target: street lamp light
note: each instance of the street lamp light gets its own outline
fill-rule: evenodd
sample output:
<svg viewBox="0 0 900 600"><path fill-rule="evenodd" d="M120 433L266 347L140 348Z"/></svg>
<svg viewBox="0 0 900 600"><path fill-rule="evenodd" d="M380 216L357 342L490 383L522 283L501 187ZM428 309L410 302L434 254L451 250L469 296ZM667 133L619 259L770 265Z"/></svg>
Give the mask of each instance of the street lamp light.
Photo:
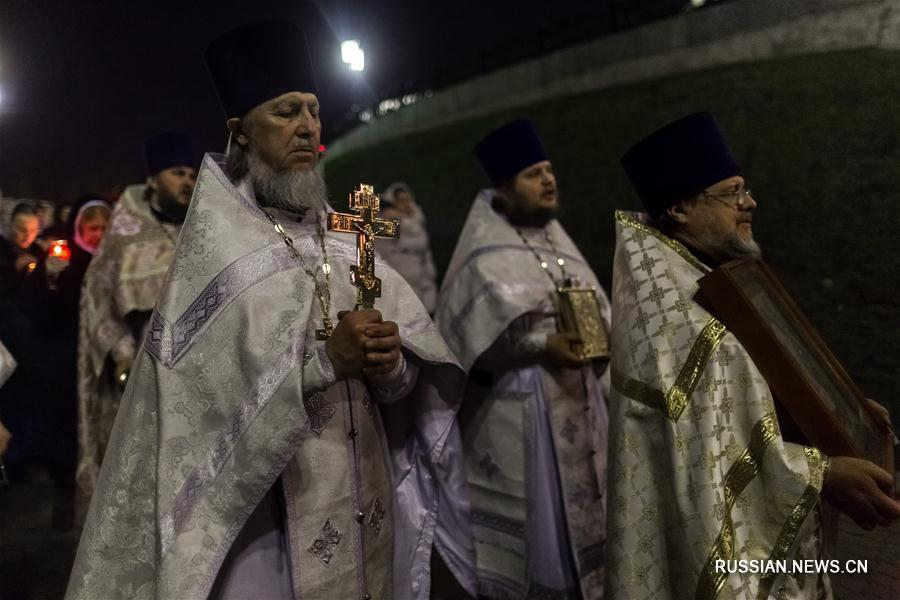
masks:
<svg viewBox="0 0 900 600"><path fill-rule="evenodd" d="M359 44L359 40L348 40L341 43L341 53L342 61L349 66L352 71L363 71L365 62L364 59L364 53Z"/></svg>

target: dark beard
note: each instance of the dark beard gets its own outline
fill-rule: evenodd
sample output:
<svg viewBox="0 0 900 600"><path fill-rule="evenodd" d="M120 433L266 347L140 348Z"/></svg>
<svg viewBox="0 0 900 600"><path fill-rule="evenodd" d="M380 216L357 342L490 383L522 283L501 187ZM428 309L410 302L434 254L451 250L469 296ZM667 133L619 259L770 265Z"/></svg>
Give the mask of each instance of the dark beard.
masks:
<svg viewBox="0 0 900 600"><path fill-rule="evenodd" d="M150 203L151 208L160 220L171 223L183 223L185 219L189 206L178 201L176 197L159 190L151 196Z"/></svg>
<svg viewBox="0 0 900 600"><path fill-rule="evenodd" d="M510 221L523 226L530 227L543 227L558 215L558 209L549 209L540 208L525 212L518 212L510 215Z"/></svg>
<svg viewBox="0 0 900 600"><path fill-rule="evenodd" d="M275 172L272 168L251 151L248 157L248 174L260 206L275 208L299 214L305 213L307 209L324 210L327 203L327 190L325 182L319 173L313 170Z"/></svg>
<svg viewBox="0 0 900 600"><path fill-rule="evenodd" d="M509 206L509 202L502 199L496 194L492 201L492 206L494 210L506 216L510 223L517 226L532 227L543 227L556 218L559 212L559 208L537 208L530 211L521 211Z"/></svg>

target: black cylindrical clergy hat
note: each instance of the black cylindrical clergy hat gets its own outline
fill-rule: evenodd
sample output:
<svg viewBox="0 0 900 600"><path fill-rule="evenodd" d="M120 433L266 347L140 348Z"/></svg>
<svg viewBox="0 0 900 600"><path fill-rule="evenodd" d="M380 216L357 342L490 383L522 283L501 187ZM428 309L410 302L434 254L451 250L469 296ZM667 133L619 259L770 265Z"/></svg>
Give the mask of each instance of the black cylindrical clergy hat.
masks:
<svg viewBox="0 0 900 600"><path fill-rule="evenodd" d="M195 167L195 155L191 137L185 133L175 132L166 132L154 136L146 140L144 147L144 156L148 175L155 175L161 171L173 167Z"/></svg>
<svg viewBox="0 0 900 600"><path fill-rule="evenodd" d="M713 184L741 173L741 168L733 156L721 130L712 115L706 112L689 115L668 124L654 132L630 148L621 158L621 164L649 214L655 218L660 216L666 209L684 199L694 196Z"/></svg>
<svg viewBox="0 0 900 600"><path fill-rule="evenodd" d="M315 79L304 33L293 23L275 20L253 22L225 33L210 44L205 53L205 59L227 118L242 117L250 110L261 103L289 92L301 92L316 93Z"/></svg>
<svg viewBox="0 0 900 600"><path fill-rule="evenodd" d="M511 179L522 170L534 164L548 159L540 139L531 121L524 119L520 119L507 124L491 132L476 145L474 151L484 170L495 185L501 184Z"/></svg>

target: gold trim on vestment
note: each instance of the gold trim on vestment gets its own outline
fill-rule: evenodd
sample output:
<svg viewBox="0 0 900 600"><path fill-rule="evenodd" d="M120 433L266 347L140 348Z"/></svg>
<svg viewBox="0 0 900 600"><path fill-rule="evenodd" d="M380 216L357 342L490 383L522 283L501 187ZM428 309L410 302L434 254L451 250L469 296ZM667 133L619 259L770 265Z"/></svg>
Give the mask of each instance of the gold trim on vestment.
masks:
<svg viewBox="0 0 900 600"><path fill-rule="evenodd" d="M611 385L622 394L641 403L665 413L668 418L674 422L679 419L693 393L711 355L727 331L724 325L715 318L711 318L698 336L672 388L665 394L649 385L631 378L616 370L611 370Z"/></svg>
<svg viewBox="0 0 900 600"><path fill-rule="evenodd" d="M731 510L737 498L760 471L765 451L778 434L777 418L774 412L770 412L754 425L749 444L729 469L724 479L724 521L719 535L715 541L699 578L695 596L695 600L712 600L717 597L727 577L727 572L716 572L715 565L717 560L731 560L734 552L734 527L731 515Z"/></svg>
<svg viewBox="0 0 900 600"><path fill-rule="evenodd" d="M794 543L799 530L817 503L823 482L825 468L828 460L819 450L813 447L804 447L809 471L809 484L789 515L783 526L768 560L773 561L785 559ZM761 577L756 598L766 600L778 573L767 573Z"/></svg>
<svg viewBox="0 0 900 600"><path fill-rule="evenodd" d="M615 219L621 223L639 230L656 238L669 247L696 268L705 273L709 273L711 269L698 260L683 244L667 236L655 228L634 218L628 211L617 210L615 213Z"/></svg>
<svg viewBox="0 0 900 600"><path fill-rule="evenodd" d="M666 412L666 397L661 391L642 382L628 377L616 369L611 369L611 386L623 395L661 412Z"/></svg>
<svg viewBox="0 0 900 600"><path fill-rule="evenodd" d="M674 385L666 394L666 413L673 422L678 420L689 400L711 355L727 331L724 325L715 318L711 318L703 329L694 343L687 359L681 369Z"/></svg>

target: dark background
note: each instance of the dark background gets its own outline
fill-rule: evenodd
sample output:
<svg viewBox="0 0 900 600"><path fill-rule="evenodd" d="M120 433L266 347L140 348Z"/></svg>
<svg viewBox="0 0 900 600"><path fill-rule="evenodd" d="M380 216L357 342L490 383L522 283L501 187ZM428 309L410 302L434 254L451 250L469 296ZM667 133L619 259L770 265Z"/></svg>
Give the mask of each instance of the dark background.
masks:
<svg viewBox="0 0 900 600"><path fill-rule="evenodd" d="M616 161L628 144L659 125L692 110L711 109L718 115L761 200L756 229L770 260L867 393L892 406L895 421L900 422L900 407L895 400L900 358L900 258L897 238L900 179L900 71L897 51L836 52L725 67L556 100L421 133L336 159L326 169L333 196L339 199L358 181L368 180L382 186L397 178L411 182L430 217L438 269L445 267L474 191L486 183L469 151L488 129L515 115L534 117L553 156L567 207L562 219L604 282L610 282L612 209L637 205ZM6 195L66 202L88 191L101 192L143 179L141 148L144 138L162 130L179 129L195 134L201 151L222 151L225 139L222 113L202 60L203 49L221 32L259 18L282 18L304 26L319 80L326 143L358 122L350 106L374 107L380 99L440 88L550 51L688 9L686 0L428 2L325 0L151 2L3 0L0 4L0 186ZM340 60L339 41L358 37L366 53L366 72L353 74Z"/></svg>
<svg viewBox="0 0 900 600"><path fill-rule="evenodd" d="M768 261L865 392L891 408L895 424L900 422L897 385L900 380L900 111L900 51L841 51L723 67L538 103L396 139L329 161L325 172L336 205L361 180L382 189L396 179L409 181L427 214L438 268L445 269L474 194L488 183L471 154L471 148L487 131L507 120L524 115L536 121L554 164L564 204L561 220L609 290L614 237L613 210L639 208L617 160L629 144L665 122L694 110L709 109L718 116L760 205L753 226ZM443 87L547 52L684 10L685 0L501 1L341 1L205 0L174 2L0 0L0 185L5 195L67 202L87 191L102 191L143 179L141 144L149 135L172 128L193 133L203 151L223 150L224 119L202 61L202 52L211 39L231 28L259 18L284 18L305 26L318 73L326 143L357 122L350 106L371 107L384 98ZM60 598L64 592L78 533L58 534L49 530L51 483L40 477L29 487L13 487L0 495L0 598ZM339 41L358 37L366 53L366 70L361 78L340 63Z"/></svg>
<svg viewBox="0 0 900 600"><path fill-rule="evenodd" d="M369 108L384 98L435 89L523 59L686 9L688 0L570 0L555 3L531 0L454 1L348 0L194 0L190 2L110 0L1 0L0 5L0 187L6 196L40 198L66 203L81 194L136 182L144 178L141 145L147 137L165 130L182 130L194 135L202 152L224 150L224 118L201 56L210 41L231 28L257 19L280 18L300 24L305 30L318 78L326 142L359 122L350 107ZM353 73L340 61L340 40L358 38L366 54L366 71Z"/></svg>
<svg viewBox="0 0 900 600"><path fill-rule="evenodd" d="M754 218L754 233L768 261L864 392L892 409L893 423L900 423L897 389L900 373L900 131L900 51L853 50L730 65L611 89L559 98L406 136L334 158L326 163L325 173L335 205L344 208L346 193L362 180L383 189L395 179L409 182L429 219L429 231L439 272L446 268L466 215L478 188L490 186L471 152L476 142L493 128L513 118L528 117L535 122L553 163L563 203L560 219L606 288L610 289L614 244L614 210L641 208L619 164L619 157L636 141L662 124L694 111L709 110L718 118L759 205Z"/></svg>

